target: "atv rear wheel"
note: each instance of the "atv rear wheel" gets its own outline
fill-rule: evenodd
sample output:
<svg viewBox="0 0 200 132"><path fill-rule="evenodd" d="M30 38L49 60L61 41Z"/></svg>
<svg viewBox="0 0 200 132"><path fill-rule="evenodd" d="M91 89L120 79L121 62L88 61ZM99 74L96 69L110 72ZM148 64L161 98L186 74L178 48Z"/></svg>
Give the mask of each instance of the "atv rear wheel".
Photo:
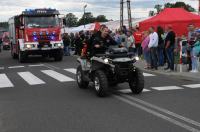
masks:
<svg viewBox="0 0 200 132"><path fill-rule="evenodd" d="M19 51L18 58L18 59L20 63L24 63L27 57L27 56L23 51Z"/></svg>
<svg viewBox="0 0 200 132"><path fill-rule="evenodd" d="M135 72L133 73L131 78L129 80L129 85L132 92L132 93L136 94L140 94L143 90L144 86L144 77L142 72L137 68Z"/></svg>
<svg viewBox="0 0 200 132"><path fill-rule="evenodd" d="M94 84L95 90L98 96L100 97L104 97L108 95L108 80L106 75L103 71L99 70L95 72L94 80Z"/></svg>

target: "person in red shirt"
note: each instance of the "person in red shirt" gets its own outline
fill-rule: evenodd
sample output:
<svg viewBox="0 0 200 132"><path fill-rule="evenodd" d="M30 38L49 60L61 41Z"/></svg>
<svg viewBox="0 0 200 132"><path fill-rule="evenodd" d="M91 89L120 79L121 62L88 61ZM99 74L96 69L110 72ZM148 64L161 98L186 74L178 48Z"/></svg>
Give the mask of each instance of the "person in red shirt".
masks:
<svg viewBox="0 0 200 132"><path fill-rule="evenodd" d="M133 35L135 39L136 52L138 56L141 56L142 52L141 44L142 40L142 32L139 31L139 27L136 27L134 32Z"/></svg>

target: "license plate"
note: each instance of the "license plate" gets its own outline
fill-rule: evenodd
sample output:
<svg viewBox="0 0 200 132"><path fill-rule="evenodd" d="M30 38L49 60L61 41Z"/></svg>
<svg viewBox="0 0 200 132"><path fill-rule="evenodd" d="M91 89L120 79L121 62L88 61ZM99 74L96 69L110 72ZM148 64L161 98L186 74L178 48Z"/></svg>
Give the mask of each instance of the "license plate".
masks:
<svg viewBox="0 0 200 132"><path fill-rule="evenodd" d="M47 45L42 46L45 48L46 48L50 47Z"/></svg>
<svg viewBox="0 0 200 132"><path fill-rule="evenodd" d="M50 50L50 48L41 48L41 50Z"/></svg>

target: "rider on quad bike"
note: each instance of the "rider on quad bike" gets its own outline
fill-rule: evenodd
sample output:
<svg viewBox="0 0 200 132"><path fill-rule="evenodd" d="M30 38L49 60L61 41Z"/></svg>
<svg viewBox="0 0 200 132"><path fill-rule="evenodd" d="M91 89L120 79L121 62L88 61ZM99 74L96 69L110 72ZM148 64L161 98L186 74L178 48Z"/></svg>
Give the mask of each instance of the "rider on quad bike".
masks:
<svg viewBox="0 0 200 132"><path fill-rule="evenodd" d="M95 90L98 96L102 97L108 95L110 92L110 86L115 86L119 83L121 83L128 82L131 89L133 93L137 94L141 93L144 87L144 77L142 72L132 64L135 63L137 59L129 55L128 50L125 48L114 47L117 45L115 41L110 37L109 33L109 29L106 27L102 27L101 31L97 33L96 34L92 39L90 44L88 45L85 44L85 49L84 49L82 50L86 53L80 58L77 59L80 64L77 69L77 73L76 75L78 86L83 89L87 88L89 84L89 82L93 82ZM86 50L87 47L88 50Z"/></svg>

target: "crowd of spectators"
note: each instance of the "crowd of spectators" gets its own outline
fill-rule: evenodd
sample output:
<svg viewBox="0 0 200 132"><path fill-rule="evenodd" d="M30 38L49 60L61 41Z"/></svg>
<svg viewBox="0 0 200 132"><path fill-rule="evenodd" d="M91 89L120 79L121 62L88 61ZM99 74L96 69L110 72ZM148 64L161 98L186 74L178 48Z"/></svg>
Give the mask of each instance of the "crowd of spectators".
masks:
<svg viewBox="0 0 200 132"><path fill-rule="evenodd" d="M136 27L130 30L128 30L125 26L120 29L115 31L116 32L109 31L110 35L119 47L127 47L128 51L144 59L146 63L145 69L156 70L160 67L164 67L163 69L168 72L176 70L176 64L182 61L180 59L180 54L182 49L179 43L183 40L187 40L186 49L187 55L186 59L188 66L188 71L193 72L198 72L198 68L199 68L198 64L199 62L198 58L200 53L200 30L197 30L193 24L188 24L188 35L179 37L175 33L171 25L166 25L164 29L160 26L156 27L150 27L148 31L140 32L139 27ZM63 36L64 50L65 55L68 56L70 55L70 47L75 47L75 55L81 56L82 48L83 50L84 43L91 43L93 35L99 31L89 31L85 32L81 31L75 34L71 33L69 34L65 33Z"/></svg>

